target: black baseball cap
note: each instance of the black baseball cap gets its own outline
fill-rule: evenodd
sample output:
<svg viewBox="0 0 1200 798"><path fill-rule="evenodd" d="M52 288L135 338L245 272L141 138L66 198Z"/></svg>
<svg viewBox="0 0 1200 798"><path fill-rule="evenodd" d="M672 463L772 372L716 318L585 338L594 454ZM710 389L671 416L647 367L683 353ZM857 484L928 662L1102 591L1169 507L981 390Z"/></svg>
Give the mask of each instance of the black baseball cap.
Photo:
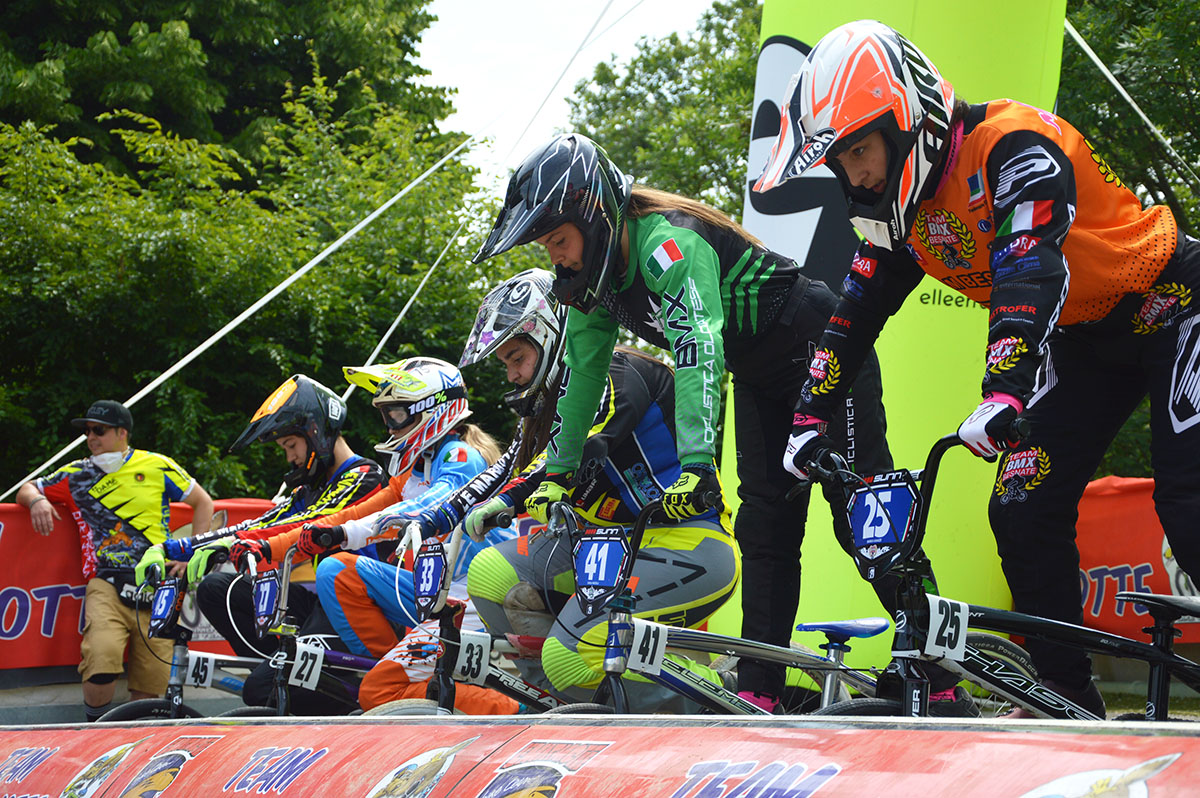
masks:
<svg viewBox="0 0 1200 798"><path fill-rule="evenodd" d="M131 413L122 403L112 400L98 400L92 404L83 417L72 419L71 424L77 428L83 428L88 421L104 424L115 427L122 427L128 430L132 429L133 422Z"/></svg>

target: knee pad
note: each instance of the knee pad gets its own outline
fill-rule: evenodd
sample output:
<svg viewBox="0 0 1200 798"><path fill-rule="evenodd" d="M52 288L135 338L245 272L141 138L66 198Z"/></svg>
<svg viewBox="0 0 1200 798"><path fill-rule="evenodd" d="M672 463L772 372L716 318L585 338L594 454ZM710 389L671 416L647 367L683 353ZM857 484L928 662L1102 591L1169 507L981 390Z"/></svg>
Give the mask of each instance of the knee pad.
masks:
<svg viewBox="0 0 1200 798"><path fill-rule="evenodd" d="M106 673L102 674L95 674L87 679L88 682L99 685L103 685L112 683L121 676L121 674L113 673Z"/></svg>
<svg viewBox="0 0 1200 798"><path fill-rule="evenodd" d="M511 588L520 582L515 569L495 547L488 547L473 558L468 571L468 591L471 596L490 601L498 605L503 605L507 594Z"/></svg>
<svg viewBox="0 0 1200 798"><path fill-rule="evenodd" d="M505 594L502 606L514 633L520 635L539 637L547 637L555 618L548 610L541 595L534 586L526 582L518 582Z"/></svg>
<svg viewBox="0 0 1200 798"><path fill-rule="evenodd" d="M542 648L542 666L547 677L555 688L560 690L572 687L595 687L603 677L603 673L590 668L579 654L569 649L555 638L548 638Z"/></svg>

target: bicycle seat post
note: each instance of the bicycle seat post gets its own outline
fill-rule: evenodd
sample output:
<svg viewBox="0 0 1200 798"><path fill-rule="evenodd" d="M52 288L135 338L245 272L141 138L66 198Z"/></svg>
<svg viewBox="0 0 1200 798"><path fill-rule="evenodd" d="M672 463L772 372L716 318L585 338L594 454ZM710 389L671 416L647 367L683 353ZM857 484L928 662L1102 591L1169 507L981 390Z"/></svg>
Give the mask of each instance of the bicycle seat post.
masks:
<svg viewBox="0 0 1200 798"><path fill-rule="evenodd" d="M1168 711L1170 688L1170 674L1165 664L1158 662L1149 662L1146 711L1148 719L1164 721L1168 719ZM1166 655L1174 652L1174 639L1183 633L1176 628L1173 619L1154 614L1154 625L1142 630L1150 635L1152 644Z"/></svg>
<svg viewBox="0 0 1200 798"><path fill-rule="evenodd" d="M819 645L821 649L827 652L829 658L836 667L832 668L825 673L823 680L820 706L824 708L835 702L837 697L839 684L841 679L840 672L843 666L845 652L851 651L846 639L830 634L826 634L827 643Z"/></svg>

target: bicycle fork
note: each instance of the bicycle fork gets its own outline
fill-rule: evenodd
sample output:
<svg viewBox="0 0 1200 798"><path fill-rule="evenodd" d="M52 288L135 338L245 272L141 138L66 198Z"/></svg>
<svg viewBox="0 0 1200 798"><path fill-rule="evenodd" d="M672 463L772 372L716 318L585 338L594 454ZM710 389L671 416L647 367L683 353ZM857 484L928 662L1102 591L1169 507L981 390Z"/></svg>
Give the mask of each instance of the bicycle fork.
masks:
<svg viewBox="0 0 1200 798"><path fill-rule="evenodd" d="M632 594L627 590L609 604L608 630L603 668L606 678L597 693L597 701L602 703L601 699L611 697L616 714L628 714L628 703L623 684L620 681L628 666L628 653L632 644L633 633L632 616L633 603Z"/></svg>
<svg viewBox="0 0 1200 798"><path fill-rule="evenodd" d="M164 697L171 704L171 718L179 718L183 700L183 687L189 664L189 651L188 644L191 638L191 631L180 627L175 639L172 654L168 683Z"/></svg>

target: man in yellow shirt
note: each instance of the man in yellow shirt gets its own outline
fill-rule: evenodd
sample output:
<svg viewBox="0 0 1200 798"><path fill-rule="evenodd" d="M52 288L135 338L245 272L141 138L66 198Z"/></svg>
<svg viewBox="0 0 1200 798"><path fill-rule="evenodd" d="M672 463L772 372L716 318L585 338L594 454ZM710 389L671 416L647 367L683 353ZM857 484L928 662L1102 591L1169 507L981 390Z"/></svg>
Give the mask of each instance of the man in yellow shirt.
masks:
<svg viewBox="0 0 1200 798"><path fill-rule="evenodd" d="M99 400L80 418L72 419L72 425L85 431L90 456L70 463L49 475L21 485L16 501L29 509L34 530L47 536L62 508L76 521L81 543L83 575L88 579L84 605L85 619L79 669L82 678L86 719L95 720L110 708L117 678L122 674L125 649L129 646L129 689L132 700L163 695L170 671L171 640L145 638L150 612L148 602L135 606L134 568L145 550L168 537L171 501L181 501L193 507L193 526L197 529L209 529L214 505L206 490L169 456L131 448L129 442L133 421L130 411L117 401Z"/></svg>

